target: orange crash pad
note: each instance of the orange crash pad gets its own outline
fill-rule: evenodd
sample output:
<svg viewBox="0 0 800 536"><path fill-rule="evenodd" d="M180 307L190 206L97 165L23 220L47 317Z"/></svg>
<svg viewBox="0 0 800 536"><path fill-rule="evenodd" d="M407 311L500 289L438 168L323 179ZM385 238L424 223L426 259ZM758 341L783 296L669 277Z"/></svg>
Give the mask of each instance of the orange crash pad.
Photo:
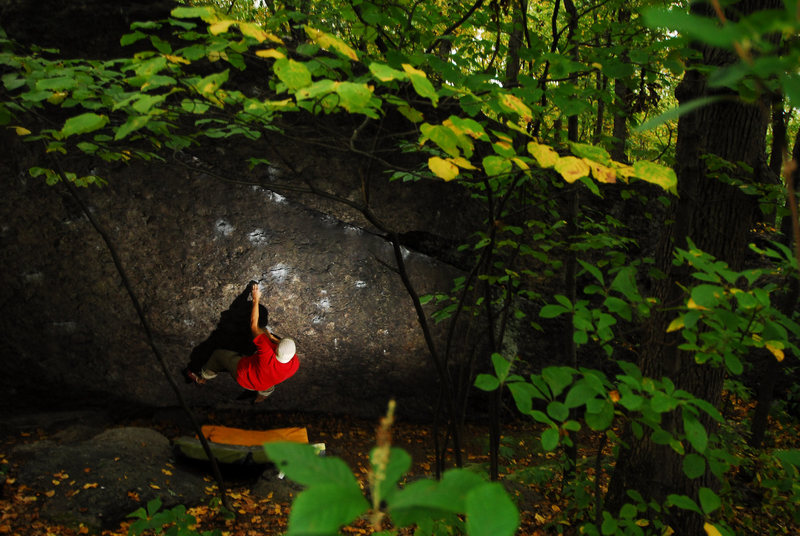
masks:
<svg viewBox="0 0 800 536"><path fill-rule="evenodd" d="M201 427L202 434L210 441L216 443L230 445L253 446L261 447L264 443L286 441L300 443L308 443L308 436L306 428L302 427L292 427L268 430L247 430L222 426L206 425Z"/></svg>

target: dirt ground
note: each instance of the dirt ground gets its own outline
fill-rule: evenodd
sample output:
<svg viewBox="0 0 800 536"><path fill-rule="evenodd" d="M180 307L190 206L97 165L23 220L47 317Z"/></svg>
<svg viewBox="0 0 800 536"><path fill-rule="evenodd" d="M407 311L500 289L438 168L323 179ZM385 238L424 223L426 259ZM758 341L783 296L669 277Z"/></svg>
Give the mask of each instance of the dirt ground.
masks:
<svg viewBox="0 0 800 536"><path fill-rule="evenodd" d="M177 408L165 410L140 410L110 416L106 411L86 412L61 416L57 413L40 413L7 419L0 423L0 513L0 535L38 536L87 534L89 527L61 525L40 515L42 503L48 494L48 490L34 490L18 484L15 478L19 463L10 454L16 446L42 440L67 441L105 429L120 426L151 427L170 439L189 434L191 429L181 411ZM209 409L198 411L196 416L202 424L217 424L249 429L266 429L294 426L306 426L310 443L325 443L328 455L341 457L352 470L363 488L367 488L368 455L375 442L377 422L354 418L252 410L248 409ZM202 531L217 529L232 536L281 534L286 530L290 503L254 493L253 474L226 471L227 492L236 511L233 520L213 506L219 493L209 470L205 489L207 501L201 504L186 505L198 521L197 529ZM406 481L432 476L435 465L430 424L396 422L392 431L392 443L410 453L414 463ZM503 443L507 457L503 460L505 469L529 464L534 459L522 455L536 457L537 445L525 443L534 441L534 425L515 422L507 425ZM522 534L543 534L536 526L554 511L533 486L508 483L518 503L523 521ZM465 444L466 466L488 466L487 428L483 425L472 424L467 426ZM344 534L368 534L373 532L366 517L343 529ZM106 536L127 534L130 522L124 520L119 526L107 528L101 533Z"/></svg>

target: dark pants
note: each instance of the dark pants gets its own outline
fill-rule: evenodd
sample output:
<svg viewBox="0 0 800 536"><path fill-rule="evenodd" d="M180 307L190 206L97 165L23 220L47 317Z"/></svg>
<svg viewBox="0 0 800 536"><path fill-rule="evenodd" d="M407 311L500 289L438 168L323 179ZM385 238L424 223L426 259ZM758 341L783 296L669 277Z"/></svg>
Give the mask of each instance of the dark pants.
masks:
<svg viewBox="0 0 800 536"><path fill-rule="evenodd" d="M231 350L217 349L211 355L208 361L201 369L201 375L205 380L210 380L216 377L218 373L227 371L235 378L236 373L239 362L243 356L240 354ZM274 391L274 385L266 390L261 391L257 391L259 395L267 396Z"/></svg>

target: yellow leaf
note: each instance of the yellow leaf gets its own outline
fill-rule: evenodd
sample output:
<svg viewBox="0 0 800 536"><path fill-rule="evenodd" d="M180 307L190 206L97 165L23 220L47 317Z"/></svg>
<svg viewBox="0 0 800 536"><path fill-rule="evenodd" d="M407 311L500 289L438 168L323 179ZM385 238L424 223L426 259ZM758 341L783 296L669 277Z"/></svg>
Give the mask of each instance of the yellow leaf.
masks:
<svg viewBox="0 0 800 536"><path fill-rule="evenodd" d="M546 518L545 517L538 513L537 512L534 516L535 519L538 523L543 524L546 522Z"/></svg>
<svg viewBox="0 0 800 536"><path fill-rule="evenodd" d="M402 105L397 107L398 111L411 122L416 123L423 122L424 118L423 114L414 108L406 105Z"/></svg>
<svg viewBox="0 0 800 536"><path fill-rule="evenodd" d="M616 178L617 174L614 169L589 159L583 158L584 162L590 166L592 172L592 176L599 182L607 184L611 184L616 183Z"/></svg>
<svg viewBox="0 0 800 536"><path fill-rule="evenodd" d="M83 485L83 489L97 488L99 484L95 483L87 483Z"/></svg>
<svg viewBox="0 0 800 536"><path fill-rule="evenodd" d="M765 344L765 348L772 353L779 362L783 361L784 357L783 346L779 341L769 341Z"/></svg>
<svg viewBox="0 0 800 536"><path fill-rule="evenodd" d="M436 175L446 181L452 180L458 176L459 170L457 166L450 161L437 157L430 157L428 163L429 169Z"/></svg>
<svg viewBox="0 0 800 536"><path fill-rule="evenodd" d="M692 298L690 298L687 303L687 308L697 310L709 310L709 309L703 306L698 305Z"/></svg>
<svg viewBox="0 0 800 536"><path fill-rule="evenodd" d="M240 30L243 35L251 37L255 39L260 43L264 42L266 39L276 43L282 43L282 40L276 36L263 30L253 23L239 22L238 25Z"/></svg>
<svg viewBox="0 0 800 536"><path fill-rule="evenodd" d="M677 317L671 321L666 331L671 332L677 331L685 327L684 321L684 317Z"/></svg>
<svg viewBox="0 0 800 536"><path fill-rule="evenodd" d="M529 152L536 160L539 166L545 168L553 167L559 159L559 155L557 153L552 147L534 142L529 142L527 147Z"/></svg>
<svg viewBox="0 0 800 536"><path fill-rule="evenodd" d="M632 166L630 166L616 162L614 162L615 166L615 170L618 178L626 182L627 182L630 177L634 175L634 170Z"/></svg>
<svg viewBox="0 0 800 536"><path fill-rule="evenodd" d="M162 468L162 473L168 476L171 476L173 473L171 471Z"/></svg>
<svg viewBox="0 0 800 536"><path fill-rule="evenodd" d="M567 156L565 157L559 158L554 167L557 172L563 177L566 182L573 183L579 179L588 176L591 170L590 168L583 160L573 156Z"/></svg>
<svg viewBox="0 0 800 536"><path fill-rule="evenodd" d="M478 169L473 165L472 165L470 161L463 157L456 157L448 160L455 164L459 167L465 169L472 169L470 170Z"/></svg>
<svg viewBox="0 0 800 536"><path fill-rule="evenodd" d="M152 483L148 485L153 489L161 489L158 485L154 484L153 485Z"/></svg>
<svg viewBox="0 0 800 536"><path fill-rule="evenodd" d="M264 58L270 58L281 59L286 57L285 54L276 49L262 49L255 52L256 56Z"/></svg>
<svg viewBox="0 0 800 536"><path fill-rule="evenodd" d="M327 50L333 49L354 61L358 61L358 57L355 51L349 46L338 38L319 30L306 26L305 25L305 29L310 38L323 48Z"/></svg>
<svg viewBox="0 0 800 536"><path fill-rule="evenodd" d="M528 122L532 120L532 111L523 101L514 95L505 92L501 97L499 102L500 106L506 110L516 114L520 116L521 121Z"/></svg>
<svg viewBox="0 0 800 536"><path fill-rule="evenodd" d="M21 126L16 126L12 128L14 128L17 135L19 136L23 136L31 134L31 131Z"/></svg>
<svg viewBox="0 0 800 536"><path fill-rule="evenodd" d="M57 91L47 98L47 102L54 105L57 105L64 101L68 94L67 92L63 91Z"/></svg>
<svg viewBox="0 0 800 536"><path fill-rule="evenodd" d="M187 65L191 63L189 60L180 56L165 54L164 57L169 61L172 63L178 63L187 64Z"/></svg>
<svg viewBox="0 0 800 536"><path fill-rule="evenodd" d="M707 522L704 525L704 529L707 535L708 536L722 536L720 531L713 525Z"/></svg>
<svg viewBox="0 0 800 536"><path fill-rule="evenodd" d="M45 492L45 496L49 497L53 497L55 494L55 490L50 490Z"/></svg>
<svg viewBox="0 0 800 536"><path fill-rule="evenodd" d="M226 32L231 25L237 24L237 22L232 20L224 20L213 23L209 27L209 32L213 35L217 35Z"/></svg>
<svg viewBox="0 0 800 536"><path fill-rule="evenodd" d="M518 157L514 157L510 159L521 169L526 171L530 169L529 165L523 160Z"/></svg>
<svg viewBox="0 0 800 536"><path fill-rule="evenodd" d="M620 400L621 396L618 390L613 390L609 392L609 397L613 403L617 403Z"/></svg>

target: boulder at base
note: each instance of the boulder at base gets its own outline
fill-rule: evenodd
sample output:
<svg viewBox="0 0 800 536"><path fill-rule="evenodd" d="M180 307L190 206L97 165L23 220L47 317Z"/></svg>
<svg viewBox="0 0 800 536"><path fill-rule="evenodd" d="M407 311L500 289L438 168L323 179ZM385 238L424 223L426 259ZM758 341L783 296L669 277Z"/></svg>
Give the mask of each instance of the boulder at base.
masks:
<svg viewBox="0 0 800 536"><path fill-rule="evenodd" d="M32 489L40 498L42 515L51 520L69 525L83 524L96 529L113 526L152 499L160 497L165 509L180 504L189 505L207 501L205 490L208 484L203 475L179 470L175 465L170 441L160 433L146 428L126 427L110 429L88 440L67 444L46 440L20 446L12 451L12 458L19 463L17 482Z"/></svg>

